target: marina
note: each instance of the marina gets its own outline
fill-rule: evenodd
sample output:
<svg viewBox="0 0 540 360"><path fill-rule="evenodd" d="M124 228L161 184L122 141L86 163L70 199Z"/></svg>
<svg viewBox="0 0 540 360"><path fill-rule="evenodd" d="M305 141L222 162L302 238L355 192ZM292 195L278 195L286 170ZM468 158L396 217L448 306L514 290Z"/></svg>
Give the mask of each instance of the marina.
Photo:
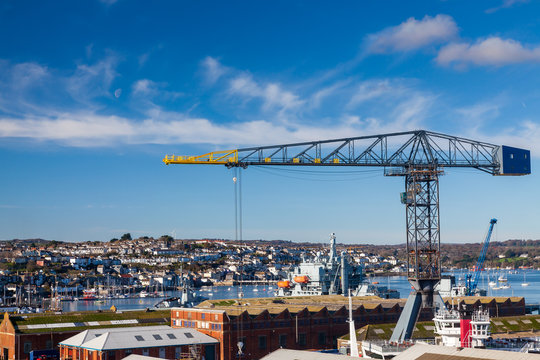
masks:
<svg viewBox="0 0 540 360"><path fill-rule="evenodd" d="M100 302L79 300L80 301L61 301L61 307L63 312L80 311L107 310L113 305L120 310L153 308L153 306L165 298L182 296L182 291L165 291L163 298L145 297L138 297L115 299L104 299ZM536 304L540 303L540 271L536 270L522 270L515 274L507 274L509 284L511 288L505 289L497 290L489 289L489 296L499 296L503 297L514 296L525 297L527 304ZM274 297L276 286L262 285L237 285L233 286L211 286L194 289L196 295L204 296L210 299L235 299L239 297L239 293L242 292L244 298ZM405 276L375 276L367 279L371 282L378 282L390 288L395 289L400 293L402 298L407 296L411 289L411 287ZM522 287L523 277L522 272L526 272L528 281L530 286ZM453 274L459 277L465 275L466 271L457 271Z"/></svg>

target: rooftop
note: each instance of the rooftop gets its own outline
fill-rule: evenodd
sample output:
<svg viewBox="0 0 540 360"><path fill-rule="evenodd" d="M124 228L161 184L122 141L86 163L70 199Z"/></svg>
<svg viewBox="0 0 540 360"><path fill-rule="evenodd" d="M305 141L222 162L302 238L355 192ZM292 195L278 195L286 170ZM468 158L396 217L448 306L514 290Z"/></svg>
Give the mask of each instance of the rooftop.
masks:
<svg viewBox="0 0 540 360"><path fill-rule="evenodd" d="M268 298L252 298L221 300L207 300L198 305L197 308L202 309L209 309L226 311L229 316L238 316L241 312L246 312L251 315L257 315L266 309L271 314L278 314L282 312L286 309L293 314L301 311L306 308L311 312L317 312L326 307L329 311L336 311L344 307L348 307L348 298L340 295L321 295L319 296L304 296L290 297ZM352 297L353 309L357 309L361 307L366 310L372 310L379 307L383 310L387 310L392 308L397 305L401 307L405 306L406 299L383 299L376 296ZM467 304L473 304L479 301L483 304L488 304L494 301L497 303L503 303L509 301L512 303L517 303L525 301L523 297L467 297L462 298L452 298L455 303L464 301ZM450 303L451 298L444 298L445 302Z"/></svg>
<svg viewBox="0 0 540 360"><path fill-rule="evenodd" d="M198 305L197 308L202 309L225 310L229 316L236 316L240 313L246 311L251 315L256 315L267 309L270 314L276 314L280 313L286 309L292 313L298 313L306 308L311 312L317 312L326 307L329 311L336 311L348 305L348 298L340 295L323 295L317 296L282 297L278 298L251 298L231 300L207 300ZM394 307L398 304L403 307L406 299L382 299L376 296L367 296L365 297L353 297L353 307L357 308L362 306L366 309L374 309L380 306L387 309Z"/></svg>
<svg viewBox="0 0 540 360"><path fill-rule="evenodd" d="M263 360L339 360L351 358L340 354L321 353L321 352L299 350L279 349L260 359Z"/></svg>
<svg viewBox="0 0 540 360"><path fill-rule="evenodd" d="M474 348L462 348L434 345L416 344L393 358L395 360L474 360L478 359L489 360L538 360L540 356L537 354L533 354L509 351L480 349Z"/></svg>
<svg viewBox="0 0 540 360"><path fill-rule="evenodd" d="M10 315L9 319L15 328L17 333L33 333L45 331L49 332L72 331L83 330L89 328L99 328L120 326L124 327L129 326L139 326L166 325L170 324L170 309L165 310L145 311L146 310L134 311L114 312L110 311L96 312L73 312L56 314L52 313L28 314L20 314Z"/></svg>
<svg viewBox="0 0 540 360"><path fill-rule="evenodd" d="M491 330L493 338L503 338L524 337L537 336L540 331L540 315L524 315L519 316L491 318ZM370 324L357 329L357 340L369 340L373 341L382 340L389 340L395 326L395 324ZM435 329L433 321L426 321L424 322L417 322L414 329L413 336L414 339L427 339L435 337ZM349 340L349 333L341 338L345 340Z"/></svg>
<svg viewBox="0 0 540 360"><path fill-rule="evenodd" d="M215 344L219 341L194 329L188 328L172 328L168 326L154 326L140 327L116 328L107 328L86 330L61 342L59 345L63 345L71 347L77 347L94 350L102 351L126 349L177 346L199 344Z"/></svg>

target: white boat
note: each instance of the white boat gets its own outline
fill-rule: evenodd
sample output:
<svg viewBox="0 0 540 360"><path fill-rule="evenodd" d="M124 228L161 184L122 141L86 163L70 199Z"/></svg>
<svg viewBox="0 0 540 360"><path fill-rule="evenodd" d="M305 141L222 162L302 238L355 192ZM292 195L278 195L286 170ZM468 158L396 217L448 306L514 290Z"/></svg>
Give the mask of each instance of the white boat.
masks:
<svg viewBox="0 0 540 360"><path fill-rule="evenodd" d="M506 276L504 275L500 275L498 279L499 282L506 282L508 281Z"/></svg>
<svg viewBox="0 0 540 360"><path fill-rule="evenodd" d="M147 291L144 290L140 292L139 295L140 298L145 298L149 296L147 295L149 295Z"/></svg>
<svg viewBox="0 0 540 360"><path fill-rule="evenodd" d="M506 284L504 285L503 285L499 288L504 289L509 289L510 287L510 285Z"/></svg>
<svg viewBox="0 0 540 360"><path fill-rule="evenodd" d="M491 281L487 284L491 287L494 287L498 284L495 282Z"/></svg>
<svg viewBox="0 0 540 360"><path fill-rule="evenodd" d="M521 286L526 287L530 285L527 281L526 283L526 275L524 272L524 279L522 284L521 285Z"/></svg>

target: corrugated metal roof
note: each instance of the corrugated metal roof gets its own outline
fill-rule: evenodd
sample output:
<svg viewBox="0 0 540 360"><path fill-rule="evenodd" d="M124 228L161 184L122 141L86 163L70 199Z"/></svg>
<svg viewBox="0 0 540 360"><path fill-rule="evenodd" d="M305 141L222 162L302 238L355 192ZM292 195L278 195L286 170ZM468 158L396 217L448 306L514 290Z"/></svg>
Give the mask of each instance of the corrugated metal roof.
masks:
<svg viewBox="0 0 540 360"><path fill-rule="evenodd" d="M540 356L536 354L530 354L511 351L465 348L450 347L446 346L421 344L416 344L392 359L395 360L474 360L478 359L499 360L538 360Z"/></svg>
<svg viewBox="0 0 540 360"><path fill-rule="evenodd" d="M349 357L339 354L333 354L323 353L311 351L293 350L287 349L279 349L260 359L261 360L343 360L351 357Z"/></svg>
<svg viewBox="0 0 540 360"><path fill-rule="evenodd" d="M173 328L166 326L153 326L151 327L140 327L118 328L87 330L83 338L84 342L80 343L82 338L79 334L60 343L62 345L102 351L110 350L142 348L176 346L199 344L215 344L219 341L194 329L188 328Z"/></svg>
<svg viewBox="0 0 540 360"><path fill-rule="evenodd" d="M106 332L125 331L129 328L118 327L120 328L103 328L86 330L59 343L61 345L80 347L84 343L101 335ZM146 331L150 331L164 329L170 329L170 327L165 325L161 325L157 326L133 327L130 329L143 329Z"/></svg>

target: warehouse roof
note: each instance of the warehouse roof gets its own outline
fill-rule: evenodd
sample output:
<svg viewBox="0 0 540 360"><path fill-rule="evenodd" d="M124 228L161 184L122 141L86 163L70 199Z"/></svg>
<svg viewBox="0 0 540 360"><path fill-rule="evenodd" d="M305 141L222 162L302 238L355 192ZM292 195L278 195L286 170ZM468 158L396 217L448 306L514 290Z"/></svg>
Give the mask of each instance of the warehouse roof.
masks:
<svg viewBox="0 0 540 360"><path fill-rule="evenodd" d="M172 328L168 326L152 326L147 327L111 328L87 330L61 342L60 345L103 351L111 350L141 348L158 347L190 345L195 344L215 344L219 341L211 337L191 328Z"/></svg>
<svg viewBox="0 0 540 360"><path fill-rule="evenodd" d="M324 353L312 351L298 350L283 349L279 349L260 359L263 360L342 360L350 357L345 356L340 354L334 354Z"/></svg>

